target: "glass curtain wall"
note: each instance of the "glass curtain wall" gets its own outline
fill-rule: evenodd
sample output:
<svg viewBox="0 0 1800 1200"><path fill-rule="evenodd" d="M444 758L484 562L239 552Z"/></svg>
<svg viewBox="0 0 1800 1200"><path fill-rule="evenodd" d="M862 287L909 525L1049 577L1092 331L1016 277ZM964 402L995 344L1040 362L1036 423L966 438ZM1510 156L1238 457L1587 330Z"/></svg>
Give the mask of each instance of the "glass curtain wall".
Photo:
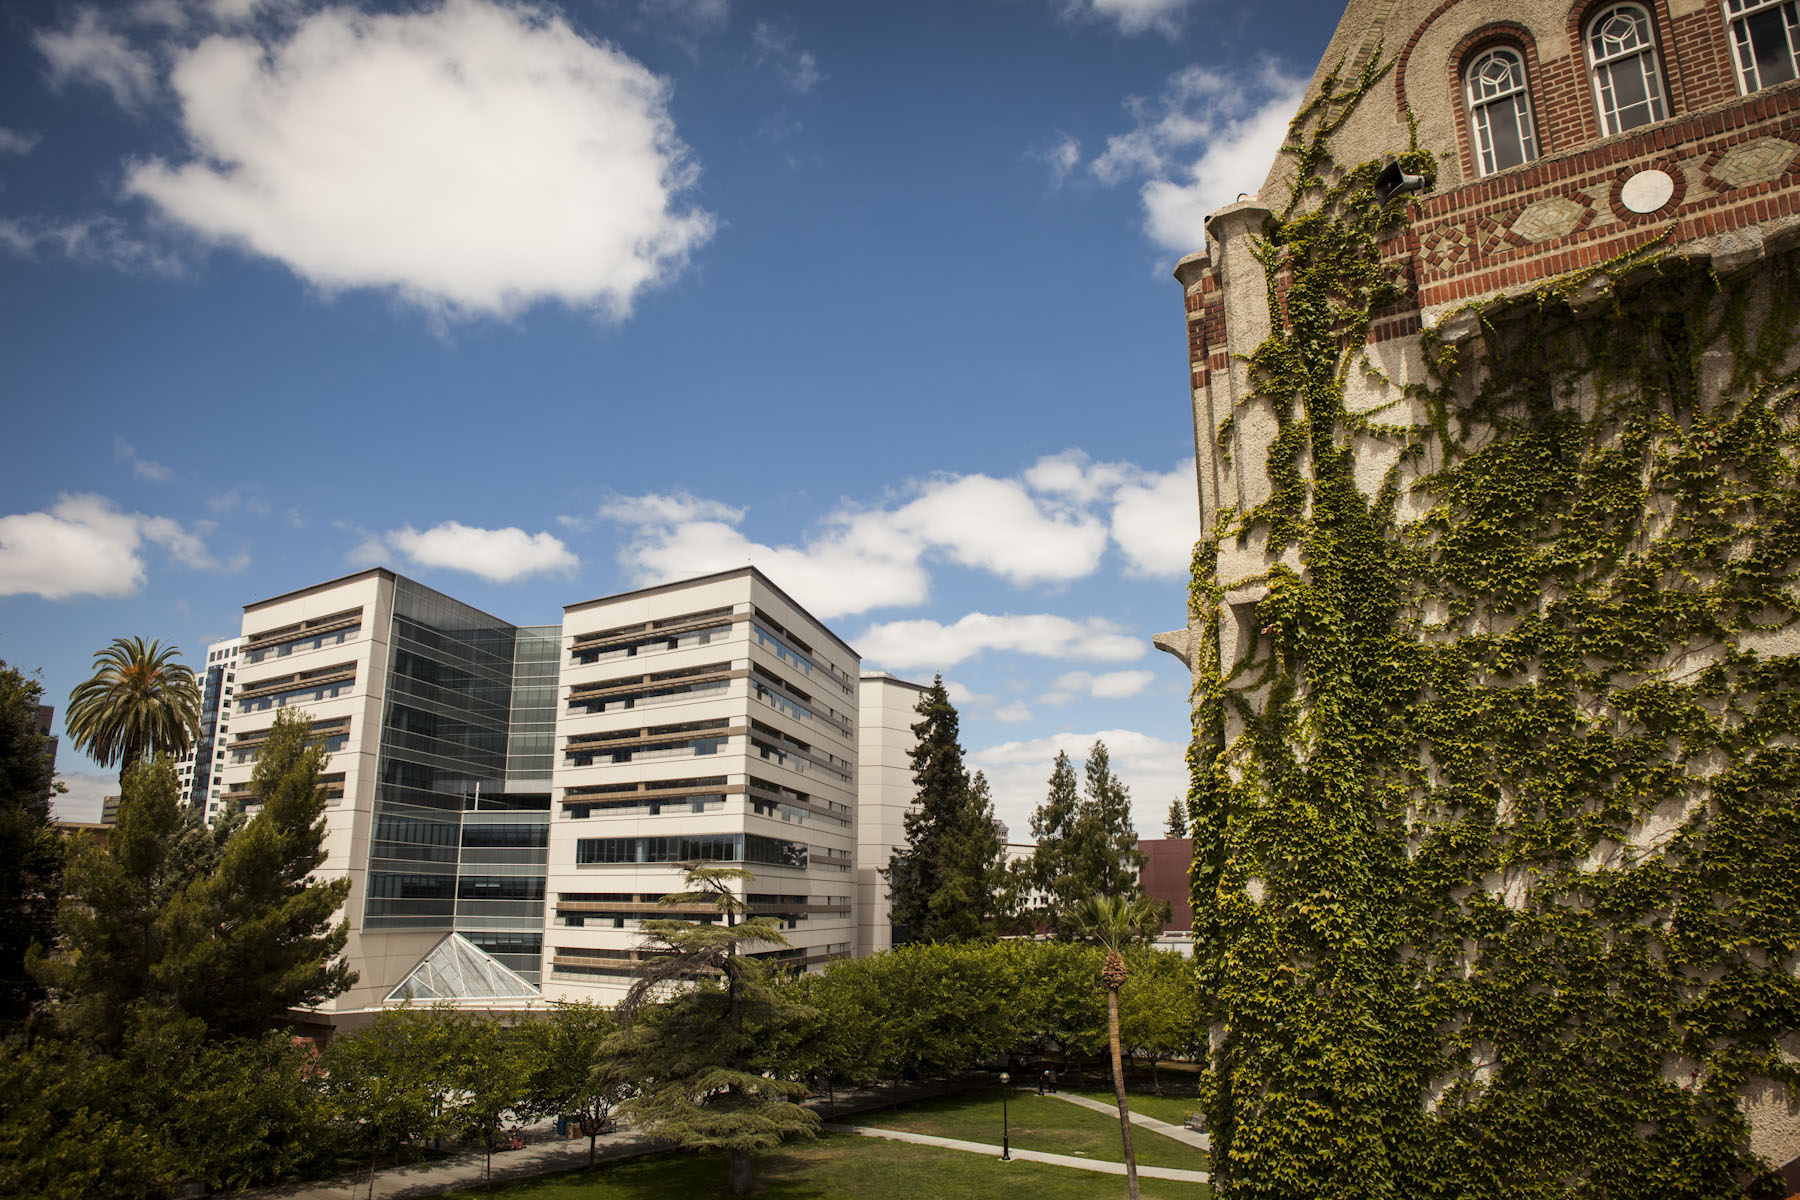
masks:
<svg viewBox="0 0 1800 1200"><path fill-rule="evenodd" d="M365 928L453 930L535 984L540 978L549 812L549 785L561 644L560 626L518 628L401 578L395 592Z"/></svg>

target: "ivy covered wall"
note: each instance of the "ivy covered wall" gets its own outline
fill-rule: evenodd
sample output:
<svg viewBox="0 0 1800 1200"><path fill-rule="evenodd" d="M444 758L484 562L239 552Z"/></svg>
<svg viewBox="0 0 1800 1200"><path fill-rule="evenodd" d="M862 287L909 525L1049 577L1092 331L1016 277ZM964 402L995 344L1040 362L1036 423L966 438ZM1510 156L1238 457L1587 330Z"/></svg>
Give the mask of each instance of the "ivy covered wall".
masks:
<svg viewBox="0 0 1800 1200"><path fill-rule="evenodd" d="M1194 559L1188 656L1196 676L1191 797L1195 947L1214 1035L1205 1093L1218 1194L1233 1197L1711 1197L1778 1194L1768 1159L1800 1153L1789 1089L1800 1084L1800 590L1800 259L1790 246L1722 278L1667 240L1477 310L1478 332L1454 344L1423 332L1386 356L1366 348L1373 314L1405 301L1404 269L1382 253L1409 220L1403 203L1377 210L1370 188L1382 164L1334 162L1331 136L1388 68L1378 56L1353 80L1329 79L1293 127L1291 193L1253 242L1264 274L1270 331L1246 363L1250 387L1207 433L1233 470L1266 474L1253 505L1217 510ZM1247 463L1239 423L1251 407L1274 424ZM1395 146L1407 169L1431 172L1431 155Z"/></svg>

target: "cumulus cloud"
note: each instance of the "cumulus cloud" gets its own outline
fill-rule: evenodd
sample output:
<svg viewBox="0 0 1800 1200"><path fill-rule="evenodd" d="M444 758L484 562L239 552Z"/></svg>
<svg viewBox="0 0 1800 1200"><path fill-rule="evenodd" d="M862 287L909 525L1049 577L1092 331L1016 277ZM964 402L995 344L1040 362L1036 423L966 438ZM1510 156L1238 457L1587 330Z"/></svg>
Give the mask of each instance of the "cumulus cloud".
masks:
<svg viewBox="0 0 1800 1200"><path fill-rule="evenodd" d="M1015 701L994 710L993 715L996 720L1005 723L1021 723L1032 719L1033 713L1024 701Z"/></svg>
<svg viewBox="0 0 1800 1200"><path fill-rule="evenodd" d="M751 33L755 64L771 68L786 89L796 94L805 94L825 79L812 53L799 48L792 32L779 29L766 22L758 22Z"/></svg>
<svg viewBox="0 0 1800 1200"><path fill-rule="evenodd" d="M1065 16L1113 23L1123 33L1133 35L1153 31L1172 37L1179 33L1186 13L1193 0L1060 0Z"/></svg>
<svg viewBox="0 0 1800 1200"><path fill-rule="evenodd" d="M1096 463L1077 450L1041 459L1016 478L950 474L910 483L884 507L842 504L797 544L772 545L754 540L740 529L747 510L684 492L612 497L589 516L560 516L560 523L579 532L602 520L627 527L620 560L638 583L647 585L754 563L769 574L824 619L926 601L930 594L929 562L944 561L990 573L1021 587L1065 584L1098 570L1109 543L1117 545L1130 576L1183 575L1199 528L1191 458L1165 476L1127 463Z"/></svg>
<svg viewBox="0 0 1800 1200"><path fill-rule="evenodd" d="M152 57L131 45L123 34L107 25L95 8L80 8L72 25L63 30L42 30L35 35L34 43L46 62L52 86L59 89L72 83L90 84L106 90L120 107L136 110L156 93L157 75Z"/></svg>
<svg viewBox="0 0 1800 1200"><path fill-rule="evenodd" d="M141 551L145 541L163 548L179 563L193 569L222 569L199 535L170 518L124 512L105 497L93 494L64 494L50 510L0 517L0 595L35 595L54 601L85 595L122 596L135 592L145 581L146 567ZM241 568L242 560L226 569Z"/></svg>
<svg viewBox="0 0 1800 1200"><path fill-rule="evenodd" d="M39 135L19 132L5 127L0 127L0 154L27 154L37 145L40 139Z"/></svg>
<svg viewBox="0 0 1800 1200"><path fill-rule="evenodd" d="M547 532L529 534L516 527L485 529L448 520L422 532L409 525L383 534L367 535L350 556L357 562L377 562L391 552L402 555L416 565L468 572L494 583L509 583L538 574L569 574L579 567L579 558L559 539Z"/></svg>
<svg viewBox="0 0 1800 1200"><path fill-rule="evenodd" d="M1096 739L1106 744L1112 772L1130 789L1134 822L1141 837L1159 837L1170 800L1187 792L1186 744L1130 730L1111 729L1090 733L1067 732L1028 741L1012 741L971 751L966 758L971 767L982 770L989 779L998 816L1013 830L1028 831L1030 815L1043 800L1056 753L1065 751L1078 765L1077 772Z"/></svg>
<svg viewBox="0 0 1800 1200"><path fill-rule="evenodd" d="M1205 216L1259 186L1275 160L1308 82L1266 62L1250 72L1191 66L1174 75L1157 98L1134 98L1126 105L1136 121L1133 129L1109 138L1106 149L1089 164L1090 171L1105 185L1137 180L1145 213L1145 233L1162 248L1185 253L1203 246Z"/></svg>
<svg viewBox="0 0 1800 1200"><path fill-rule="evenodd" d="M991 615L975 611L948 625L927 618L874 624L854 640L868 662L898 669L917 668L939 671L990 650L1029 654L1048 658L1129 661L1143 656L1149 643L1107 619L1094 617L1079 621L1051 614Z"/></svg>
<svg viewBox="0 0 1800 1200"><path fill-rule="evenodd" d="M1082 671L1065 673L1056 680L1051 690L1039 698L1044 703L1061 706L1081 696L1099 699L1119 699L1134 696L1155 680L1155 673L1148 670L1128 670L1098 674Z"/></svg>
<svg viewBox="0 0 1800 1200"><path fill-rule="evenodd" d="M126 190L149 201L162 217L202 238L276 260L319 289L384 288L440 317L510 316L545 300L622 319L645 289L670 281L713 232L715 219L686 201L698 172L668 113L668 84L611 44L591 42L548 11L477 0L448 0L439 8L378 16L328 7L262 40L246 34L216 34L178 52L170 76L191 158L137 162L127 173Z"/></svg>

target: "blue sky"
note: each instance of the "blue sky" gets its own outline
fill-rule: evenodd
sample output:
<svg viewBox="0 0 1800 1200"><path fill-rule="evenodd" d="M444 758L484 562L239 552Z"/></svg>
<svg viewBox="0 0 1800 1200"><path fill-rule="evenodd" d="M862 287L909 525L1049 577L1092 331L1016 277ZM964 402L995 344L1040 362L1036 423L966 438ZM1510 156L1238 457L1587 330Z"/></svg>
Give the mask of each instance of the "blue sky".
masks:
<svg viewBox="0 0 1800 1200"><path fill-rule="evenodd" d="M1339 12L1333 3L1228 6L1209 0L597 1L531 6L469 0L375 8L284 0L146 0L97 6L24 0L0 16L0 323L9 468L0 479L0 659L39 673L59 713L95 651L119 634L172 639L196 662L209 641L236 633L243 604L379 562L520 624L557 621L562 604L753 560L883 670L953 684L969 756L992 777L1001 815L1021 837L1056 752L1106 738L1150 836L1183 784L1186 672L1148 639L1183 622L1184 564L1196 527L1181 299L1168 269L1201 241L1204 214L1256 187ZM90 810L106 776L64 743L71 814Z"/></svg>

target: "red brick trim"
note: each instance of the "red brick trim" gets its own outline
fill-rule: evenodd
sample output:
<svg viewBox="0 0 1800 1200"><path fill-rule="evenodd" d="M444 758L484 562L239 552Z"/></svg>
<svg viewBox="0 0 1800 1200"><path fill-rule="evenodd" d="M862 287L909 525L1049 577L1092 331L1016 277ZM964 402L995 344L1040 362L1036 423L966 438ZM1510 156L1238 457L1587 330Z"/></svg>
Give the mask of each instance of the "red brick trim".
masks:
<svg viewBox="0 0 1800 1200"><path fill-rule="evenodd" d="M1450 92L1456 117L1456 133L1465 179L1481 178L1481 173L1472 138L1464 72L1470 61L1480 53L1500 44L1521 52L1525 63L1526 91L1538 156L1542 157L1554 150L1546 138L1545 124L1539 114L1542 88L1542 75L1538 63L1535 40L1527 28L1512 22L1492 22L1472 31L1459 42L1449 57Z"/></svg>
<svg viewBox="0 0 1800 1200"><path fill-rule="evenodd" d="M1604 136L1592 81L1591 66L1584 34L1590 18L1602 10L1623 3L1630 3L1646 11L1650 19L1652 36L1662 82L1667 112L1664 119L1673 119L1689 109L1680 73L1671 69L1674 65L1669 52L1671 23L1666 0L1590 0L1571 9L1567 30L1581 85L1588 99L1588 114L1586 125L1590 139Z"/></svg>
<svg viewBox="0 0 1800 1200"><path fill-rule="evenodd" d="M1413 32L1398 54L1394 71L1397 112L1404 116L1408 107L1406 92L1406 73L1413 50L1428 28L1441 16L1462 0L1441 0L1440 4L1429 13Z"/></svg>

